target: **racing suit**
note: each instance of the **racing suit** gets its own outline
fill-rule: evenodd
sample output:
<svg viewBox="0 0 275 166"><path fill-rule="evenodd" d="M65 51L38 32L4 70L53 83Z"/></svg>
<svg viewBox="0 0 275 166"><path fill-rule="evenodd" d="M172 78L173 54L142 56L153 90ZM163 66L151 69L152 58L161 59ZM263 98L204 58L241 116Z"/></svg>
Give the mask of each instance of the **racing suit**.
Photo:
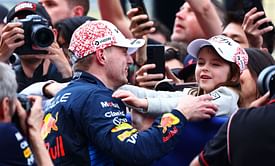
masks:
<svg viewBox="0 0 275 166"><path fill-rule="evenodd" d="M154 122L151 128L145 131L139 132L131 126L126 117L126 107L120 99L112 98L113 90L109 89L98 79L89 73L82 71L76 71L73 79L69 85L58 93L46 110L41 133L49 150L50 155L55 165L149 165L166 154L173 149L181 136L181 132L186 122L185 118L179 111L174 109L171 113L166 113L158 117Z"/></svg>

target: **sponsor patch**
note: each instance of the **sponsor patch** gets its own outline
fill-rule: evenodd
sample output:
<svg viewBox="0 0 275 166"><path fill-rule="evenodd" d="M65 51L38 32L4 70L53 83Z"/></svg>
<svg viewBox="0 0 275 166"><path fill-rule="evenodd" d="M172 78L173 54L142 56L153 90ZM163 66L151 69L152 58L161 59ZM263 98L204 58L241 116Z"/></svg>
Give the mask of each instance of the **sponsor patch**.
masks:
<svg viewBox="0 0 275 166"><path fill-rule="evenodd" d="M112 101L107 102L109 101L102 101L104 102L100 102L100 103L103 109L104 108L108 108L108 107L120 109L119 105L117 103L113 103Z"/></svg>
<svg viewBox="0 0 275 166"><path fill-rule="evenodd" d="M115 112L111 111L109 111L104 114L105 116L106 117L111 118L112 117L121 116L125 116L125 113L122 111Z"/></svg>
<svg viewBox="0 0 275 166"><path fill-rule="evenodd" d="M128 119L124 118L115 117L113 120L113 124L115 124L117 126L123 123L126 123L128 121L126 120Z"/></svg>
<svg viewBox="0 0 275 166"><path fill-rule="evenodd" d="M121 123L121 124L115 127L110 131L113 132L117 132L122 130L131 129L133 128L130 124L126 123Z"/></svg>
<svg viewBox="0 0 275 166"><path fill-rule="evenodd" d="M121 134L116 137L122 142L126 139L130 137L137 132L137 129L133 129L129 131L125 131Z"/></svg>

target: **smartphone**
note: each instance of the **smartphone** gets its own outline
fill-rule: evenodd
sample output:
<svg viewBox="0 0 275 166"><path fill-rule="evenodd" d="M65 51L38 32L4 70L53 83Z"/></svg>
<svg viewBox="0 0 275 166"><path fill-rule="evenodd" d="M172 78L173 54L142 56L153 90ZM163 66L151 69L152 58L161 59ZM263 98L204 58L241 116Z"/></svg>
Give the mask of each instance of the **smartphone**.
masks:
<svg viewBox="0 0 275 166"><path fill-rule="evenodd" d="M143 0L129 0L130 4L132 8L138 8L139 11L138 14L144 14L148 15L146 8L144 4Z"/></svg>
<svg viewBox="0 0 275 166"><path fill-rule="evenodd" d="M160 73L164 75L162 76L165 76L165 64L164 45L158 44L151 44L147 45L147 60L146 64L154 64L157 66L154 69L148 70L148 73L152 74L156 74Z"/></svg>
<svg viewBox="0 0 275 166"><path fill-rule="evenodd" d="M264 11L264 10L261 0L244 0L242 1L243 5L243 8L245 13L246 13L252 9L254 7L258 8L257 9L257 11ZM269 26L275 26L270 22L266 23L265 23L259 26L259 29L261 29L265 28ZM257 18L259 19L255 21L258 21L260 19L264 18L267 16L265 15L261 16L263 17Z"/></svg>

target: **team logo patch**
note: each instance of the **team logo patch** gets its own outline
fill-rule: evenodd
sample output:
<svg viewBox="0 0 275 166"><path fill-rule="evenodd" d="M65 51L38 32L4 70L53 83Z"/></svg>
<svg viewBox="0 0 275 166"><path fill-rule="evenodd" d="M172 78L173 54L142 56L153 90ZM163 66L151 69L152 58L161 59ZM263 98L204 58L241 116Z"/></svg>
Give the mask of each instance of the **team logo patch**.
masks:
<svg viewBox="0 0 275 166"><path fill-rule="evenodd" d="M168 128L170 128L174 125L176 125L180 122L179 118L174 115L171 113L167 113L163 115L161 119L160 124L158 127L164 128L162 129L162 133L166 133Z"/></svg>
<svg viewBox="0 0 275 166"><path fill-rule="evenodd" d="M54 118L51 113L48 113L43 120L42 128L41 131L41 135L44 140L52 130L54 131L58 131L58 128L56 124L58 120L58 112Z"/></svg>

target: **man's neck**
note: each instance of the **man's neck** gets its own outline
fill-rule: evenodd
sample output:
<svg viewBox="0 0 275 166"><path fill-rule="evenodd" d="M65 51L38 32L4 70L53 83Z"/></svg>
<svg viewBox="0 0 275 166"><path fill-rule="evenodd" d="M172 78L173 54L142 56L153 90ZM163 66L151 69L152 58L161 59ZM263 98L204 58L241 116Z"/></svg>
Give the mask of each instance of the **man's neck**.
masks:
<svg viewBox="0 0 275 166"><path fill-rule="evenodd" d="M40 60L35 59L37 60L28 60L22 59L21 61L21 65L24 73L28 78L32 78L34 73L37 68L42 62L42 60L38 59Z"/></svg>

